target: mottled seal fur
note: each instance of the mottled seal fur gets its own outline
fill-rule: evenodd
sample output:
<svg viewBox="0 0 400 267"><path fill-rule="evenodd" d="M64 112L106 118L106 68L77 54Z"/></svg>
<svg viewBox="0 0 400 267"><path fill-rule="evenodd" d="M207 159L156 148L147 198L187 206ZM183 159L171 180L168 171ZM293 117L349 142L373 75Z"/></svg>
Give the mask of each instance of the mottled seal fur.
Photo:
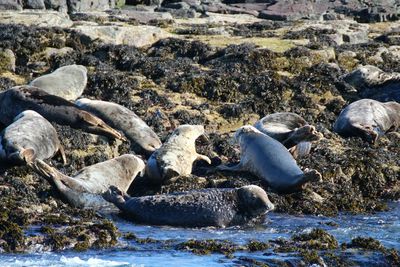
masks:
<svg viewBox="0 0 400 267"><path fill-rule="evenodd" d="M145 164L139 157L130 154L127 154L99 163L84 168L71 177L67 176L40 160L36 160L33 169L57 187L58 190L67 200L72 206L83 208L92 207L90 208L107 206L107 202L102 198L101 194L107 191L110 186L116 186L126 192L132 182L139 173L144 174Z"/></svg>
<svg viewBox="0 0 400 267"><path fill-rule="evenodd" d="M204 160L210 164L211 160L207 156L198 154L195 147L195 142L197 138L204 134L204 127L200 125L182 125L177 128L174 131L167 141L157 150L150 156L146 166L146 172L150 180L154 182L161 183L164 181L169 180L180 175L189 175L192 170L193 162L196 160Z"/></svg>
<svg viewBox="0 0 400 267"><path fill-rule="evenodd" d="M219 189L215 188L160 195L137 197L130 197L124 194L117 188L111 188L104 194L104 198L113 203L130 219L135 222L146 224L179 226L188 227L205 227L210 226L223 227L243 224L251 220L258 219L274 208L265 191L259 187L254 185L250 185L239 188L229 189Z"/></svg>
<svg viewBox="0 0 400 267"><path fill-rule="evenodd" d="M299 167L293 157L285 147L278 141L261 132L252 126L243 126L236 131L235 138L240 145L241 155L240 163L231 167L221 165L217 168L221 170L238 171L248 171L267 182L270 187L274 190L281 193L288 193L300 190L305 183L312 181L321 181L321 176L316 170L307 170L305 174Z"/></svg>
<svg viewBox="0 0 400 267"><path fill-rule="evenodd" d="M47 159L52 157L59 151L63 159L64 163L66 163L66 157L62 145L61 145L56 131L52 125L48 121L35 111L27 110L15 117L14 122L4 129L0 134L0 160L14 164L26 164L31 165L35 159Z"/></svg>
<svg viewBox="0 0 400 267"><path fill-rule="evenodd" d="M51 122L66 125L92 133L120 139L124 139L123 135L109 126L99 118L85 111L79 109L79 107L68 101L60 97L49 94L38 88L30 86L17 86L0 93L0 122L6 125L10 124L15 116L24 111L29 109L35 111Z"/></svg>
<svg viewBox="0 0 400 267"><path fill-rule="evenodd" d="M159 138L149 126L132 111L122 106L115 103L97 100L92 100L85 98L81 98L74 103L80 107L80 108L89 112L99 117L112 127L123 132L128 139L135 143L140 145L146 152L152 152L162 146Z"/></svg>
<svg viewBox="0 0 400 267"><path fill-rule="evenodd" d="M53 72L49 74L41 76L31 81L29 85L37 87L50 94L58 96L71 101L75 100L82 95L87 83L87 70L85 66L79 65L67 65L59 68Z"/></svg>
<svg viewBox="0 0 400 267"><path fill-rule="evenodd" d="M384 103L370 99L362 99L352 103L342 110L335 123L333 129L343 137L358 136L369 142L373 143L377 140L379 136L391 131L396 131L400 126L400 104L396 102L388 102Z"/></svg>
<svg viewBox="0 0 400 267"><path fill-rule="evenodd" d="M322 138L322 134L317 131L314 126L309 125L302 117L294 113L288 112L283 112L279 113L275 113L265 116L254 124L254 127L263 133L281 142L292 154L296 158L306 155L310 152L311 146L311 142L317 141Z"/></svg>

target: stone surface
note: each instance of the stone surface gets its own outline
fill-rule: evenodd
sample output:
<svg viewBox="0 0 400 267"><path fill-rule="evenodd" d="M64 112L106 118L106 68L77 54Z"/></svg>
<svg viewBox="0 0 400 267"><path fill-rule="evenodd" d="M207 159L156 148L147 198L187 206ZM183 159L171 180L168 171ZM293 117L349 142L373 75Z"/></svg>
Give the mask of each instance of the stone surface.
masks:
<svg viewBox="0 0 400 267"><path fill-rule="evenodd" d="M160 28L152 26L111 26L86 25L74 27L74 29L88 36L92 39L99 39L105 43L112 44L120 44L129 45L137 47L141 47L150 45L156 42L161 39L166 38L170 36L170 34Z"/></svg>
<svg viewBox="0 0 400 267"><path fill-rule="evenodd" d="M43 0L24 0L23 3L24 3L23 6L24 9L45 9L45 5Z"/></svg>
<svg viewBox="0 0 400 267"><path fill-rule="evenodd" d="M4 49L4 50L0 48L0 73L6 71L15 71L16 63L16 59L14 54L12 50L8 49Z"/></svg>
<svg viewBox="0 0 400 267"><path fill-rule="evenodd" d="M0 0L0 10L22 10L22 0Z"/></svg>
<svg viewBox="0 0 400 267"><path fill-rule="evenodd" d="M0 12L0 24L20 24L29 26L31 25L45 27L53 26L64 27L71 27L73 23L69 18L67 14L61 12L49 11L29 11L24 11L18 12L4 11Z"/></svg>
<svg viewBox="0 0 400 267"><path fill-rule="evenodd" d="M164 20L173 20L173 18L170 13L166 12L160 12L144 11L128 9L125 9L121 10L116 10L109 13L116 16L124 16L129 18L134 19L141 23L145 23L145 24L153 20L159 20L157 21Z"/></svg>
<svg viewBox="0 0 400 267"><path fill-rule="evenodd" d="M68 10L67 1L68 0L44 0L44 2L46 9L49 9L62 12L66 12Z"/></svg>
<svg viewBox="0 0 400 267"><path fill-rule="evenodd" d="M94 0L90 1L80 0L67 0L68 6L68 12L73 12L94 11L103 11L108 10L115 7L115 1L113 0Z"/></svg>

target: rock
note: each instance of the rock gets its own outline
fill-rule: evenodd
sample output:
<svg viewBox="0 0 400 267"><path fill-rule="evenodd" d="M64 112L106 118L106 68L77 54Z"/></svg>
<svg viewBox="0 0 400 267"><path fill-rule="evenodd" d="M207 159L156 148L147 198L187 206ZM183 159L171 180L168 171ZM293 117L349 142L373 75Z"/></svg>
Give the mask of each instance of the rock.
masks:
<svg viewBox="0 0 400 267"><path fill-rule="evenodd" d="M46 9L49 9L61 12L65 12L68 10L67 1L68 0L44 0L44 2Z"/></svg>
<svg viewBox="0 0 400 267"><path fill-rule="evenodd" d="M63 56L73 52L74 50L73 48L69 47L64 47L59 49L50 47L47 47L44 52L45 57L48 59L53 56Z"/></svg>
<svg viewBox="0 0 400 267"><path fill-rule="evenodd" d="M1 0L0 3L0 10L22 10L22 0Z"/></svg>
<svg viewBox="0 0 400 267"><path fill-rule="evenodd" d="M45 5L43 0L24 0L24 4L23 7L27 9L45 9Z"/></svg>
<svg viewBox="0 0 400 267"><path fill-rule="evenodd" d="M105 43L112 44L120 44L129 45L137 47L141 47L153 44L159 40L165 38L172 36L162 29L157 27L151 26L126 26L122 27L118 26L96 26L86 25L84 26L78 26L74 28L74 29L83 34L89 36L92 40L99 39Z"/></svg>
<svg viewBox="0 0 400 267"><path fill-rule="evenodd" d="M33 80L30 85L40 88L50 94L58 96L68 100L73 101L82 95L87 83L87 70L85 66L79 65L70 65L59 68L53 72L49 74L39 77Z"/></svg>
<svg viewBox="0 0 400 267"><path fill-rule="evenodd" d="M4 50L0 49L0 73L6 71L15 71L16 63L16 59L14 53L10 49L6 49Z"/></svg>
<svg viewBox="0 0 400 267"><path fill-rule="evenodd" d="M51 11L24 11L18 12L4 11L0 13L0 24L20 24L28 26L33 26L31 25L42 27L65 27L67 28L72 26L73 22L69 18L67 14L59 12Z"/></svg>
<svg viewBox="0 0 400 267"><path fill-rule="evenodd" d="M141 5L156 6L160 6L162 4L163 0L126 0L126 4L129 5Z"/></svg>
<svg viewBox="0 0 400 267"><path fill-rule="evenodd" d="M160 12L144 11L128 9L113 11L109 14L116 16L125 16L129 18L137 20L138 22L146 24L153 20L161 21L164 20L173 20L173 18L170 13L166 12Z"/></svg>
<svg viewBox="0 0 400 267"><path fill-rule="evenodd" d="M68 0L68 12L72 13L74 12L95 11L103 11L111 9L115 7L115 1L113 0L94 0L90 1L80 0Z"/></svg>

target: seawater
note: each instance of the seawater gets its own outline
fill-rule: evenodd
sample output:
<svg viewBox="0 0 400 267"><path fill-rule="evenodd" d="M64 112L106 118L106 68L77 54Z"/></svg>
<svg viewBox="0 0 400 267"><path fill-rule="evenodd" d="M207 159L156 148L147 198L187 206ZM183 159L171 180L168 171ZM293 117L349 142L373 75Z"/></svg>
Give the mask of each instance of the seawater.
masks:
<svg viewBox="0 0 400 267"><path fill-rule="evenodd" d="M1 266L116 266L132 266L136 267L147 266L230 266L235 265L235 259L230 259L220 254L214 254L201 256L186 252L173 249L174 244L191 239L214 239L229 240L237 244L244 244L250 240L266 241L279 238L289 238L295 234L307 233L315 228L321 228L333 235L340 243L349 242L356 236L371 237L380 241L385 247L400 250L400 202L390 203L390 211L364 215L357 215L341 214L336 217L312 216L296 216L272 212L268 214L264 223L256 227L247 228L239 227L233 227L224 229L206 228L191 229L187 228L161 227L137 225L118 218L114 221L122 233L131 232L140 238L151 238L170 242L172 246L166 246L156 242L140 245L135 242L121 239L119 248L100 250L92 250L84 252L50 252L19 254L0 254L0 260ZM279 254L258 252L254 253L248 252L237 252L234 257L247 256L261 260L268 258L288 259L294 255L281 253Z"/></svg>

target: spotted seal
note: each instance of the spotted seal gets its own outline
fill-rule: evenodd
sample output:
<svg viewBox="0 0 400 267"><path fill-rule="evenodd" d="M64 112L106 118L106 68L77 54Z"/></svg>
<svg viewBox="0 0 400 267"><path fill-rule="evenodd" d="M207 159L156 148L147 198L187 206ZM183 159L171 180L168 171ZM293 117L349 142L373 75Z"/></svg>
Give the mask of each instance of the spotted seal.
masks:
<svg viewBox="0 0 400 267"><path fill-rule="evenodd" d="M75 100L82 95L87 83L87 70L85 66L79 65L70 65L61 67L57 69L53 72L39 77L30 82L31 86L37 87L50 94L58 96L71 101Z"/></svg>
<svg viewBox="0 0 400 267"><path fill-rule="evenodd" d="M146 152L152 152L161 146L161 142L159 138L149 126L132 111L125 107L115 103L97 100L92 100L85 98L81 98L74 103L81 108L99 117L112 127L123 132L128 139L135 143L140 145Z"/></svg>
<svg viewBox="0 0 400 267"><path fill-rule="evenodd" d="M40 160L36 160L33 167L35 171L51 182L73 207L91 208L107 206L107 202L102 198L101 194L107 191L110 186L117 186L126 193L130 185L139 173L143 175L145 167L145 163L138 157L130 154L127 154L99 163L86 167L81 170L72 177L63 174L56 169L52 167Z"/></svg>
<svg viewBox="0 0 400 267"><path fill-rule="evenodd" d="M182 125L177 128L174 131L166 142L150 156L146 166L146 172L150 180L156 183L161 183L167 180L170 180L175 177L181 175L189 175L192 170L193 162L196 160L204 160L210 164L211 164L211 160L207 156L198 154L195 147L195 142L197 138L205 134L204 127L201 125Z"/></svg>
<svg viewBox="0 0 400 267"><path fill-rule="evenodd" d="M310 151L311 147L311 143L319 140L323 137L322 134L317 131L314 126L310 125L300 116L294 113L288 112L272 113L264 117L255 123L253 126L263 133L281 142L292 154L295 158L307 155Z"/></svg>
<svg viewBox="0 0 400 267"><path fill-rule="evenodd" d="M38 88L30 86L17 86L0 93L0 122L6 125L10 124L15 116L24 111L29 109L35 111L51 122L53 122L64 125L68 125L74 128L80 129L95 134L104 135L110 137L124 140L123 135L109 126L99 118L85 111L79 109L79 107L68 101L60 97L49 94Z"/></svg>
<svg viewBox="0 0 400 267"><path fill-rule="evenodd" d="M113 203L130 219L135 222L146 224L179 226L190 227L205 227L210 226L223 227L243 224L261 217L274 208L265 191L259 187L254 185L250 185L239 188L211 188L200 190L151 196L135 197L130 197L115 187L110 188L103 196L107 200Z"/></svg>
<svg viewBox="0 0 400 267"><path fill-rule="evenodd" d="M400 126L400 104L396 102L387 102L383 103L372 99L362 99L352 103L342 110L337 119L334 125L333 130L344 137L357 136L361 137L365 140L372 143L376 142L379 136L391 131L396 131Z"/></svg>
<svg viewBox="0 0 400 267"><path fill-rule="evenodd" d="M31 165L35 159L47 159L52 157L59 151L65 164L66 162L66 157L62 146L60 142L56 131L52 125L48 121L35 111L27 110L14 117L14 122L4 129L0 134L0 160L14 164L26 164Z"/></svg>
<svg viewBox="0 0 400 267"><path fill-rule="evenodd" d="M280 142L261 132L252 126L247 125L238 129L235 134L235 140L240 144L241 156L240 163L231 167L223 165L218 166L218 170L239 171L248 171L263 180L267 182L270 187L274 190L281 193L288 193L300 190L305 183L315 181L321 181L321 174L315 170L308 170L304 173L299 167L293 157L285 147Z"/></svg>

